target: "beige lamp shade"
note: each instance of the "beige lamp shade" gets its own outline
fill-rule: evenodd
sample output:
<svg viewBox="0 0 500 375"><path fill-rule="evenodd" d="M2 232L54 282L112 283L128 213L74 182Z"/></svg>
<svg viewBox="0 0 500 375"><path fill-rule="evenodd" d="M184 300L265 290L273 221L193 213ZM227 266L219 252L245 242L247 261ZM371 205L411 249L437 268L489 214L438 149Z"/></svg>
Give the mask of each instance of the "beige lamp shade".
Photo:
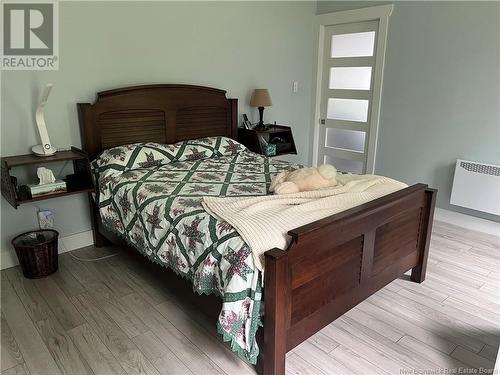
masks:
<svg viewBox="0 0 500 375"><path fill-rule="evenodd" d="M255 89L251 99L250 106L257 107L265 107L272 106L272 103L271 98L267 89Z"/></svg>

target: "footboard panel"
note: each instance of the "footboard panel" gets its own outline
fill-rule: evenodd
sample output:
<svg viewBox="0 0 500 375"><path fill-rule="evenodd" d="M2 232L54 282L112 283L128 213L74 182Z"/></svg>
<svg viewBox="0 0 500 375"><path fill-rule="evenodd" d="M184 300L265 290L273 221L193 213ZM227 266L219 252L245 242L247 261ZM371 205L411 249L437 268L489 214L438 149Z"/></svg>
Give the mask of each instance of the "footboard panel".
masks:
<svg viewBox="0 0 500 375"><path fill-rule="evenodd" d="M291 284L291 320L290 325L294 325L335 299L355 288L358 287L361 273L361 262L363 246L363 237L359 236L335 247L333 252L327 241L318 245L319 250L307 257L289 262ZM317 262L318 258L323 259L321 263Z"/></svg>
<svg viewBox="0 0 500 375"><path fill-rule="evenodd" d="M265 306L266 310L264 327L265 345L264 362L265 374L281 374L280 366L284 364L284 359L275 358L277 353L290 350L359 303L410 269L414 280L420 282L424 279L436 191L422 184L418 184L373 201L302 227L289 232L294 241L287 252L276 249L266 254ZM267 362L269 341L274 344L273 369ZM268 329L272 330L274 337L269 339ZM268 327L268 321L274 322L274 327Z"/></svg>
<svg viewBox="0 0 500 375"><path fill-rule="evenodd" d="M399 215L397 215L388 222L378 227L375 232L375 236L373 262L370 269L366 270L368 278L376 275L385 269L387 265L394 262L407 255L413 254L415 258L415 264L418 259L419 234L421 226L421 218L424 207L417 207L417 208L404 211Z"/></svg>

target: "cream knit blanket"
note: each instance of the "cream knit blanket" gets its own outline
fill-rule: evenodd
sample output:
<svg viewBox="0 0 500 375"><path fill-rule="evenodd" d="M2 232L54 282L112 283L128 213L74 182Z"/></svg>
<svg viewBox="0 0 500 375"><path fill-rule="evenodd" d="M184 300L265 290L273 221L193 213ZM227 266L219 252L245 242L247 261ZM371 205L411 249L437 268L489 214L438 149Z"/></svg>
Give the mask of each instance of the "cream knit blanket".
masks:
<svg viewBox="0 0 500 375"><path fill-rule="evenodd" d="M280 195L270 195L254 197L214 197L204 196L202 205L209 214L230 224L237 230L243 239L251 248L256 267L262 271L264 264L264 252L274 248L286 249L290 241L287 232L293 229L383 196L406 187L408 185L389 178L375 175L337 175L338 186L314 191Z"/></svg>

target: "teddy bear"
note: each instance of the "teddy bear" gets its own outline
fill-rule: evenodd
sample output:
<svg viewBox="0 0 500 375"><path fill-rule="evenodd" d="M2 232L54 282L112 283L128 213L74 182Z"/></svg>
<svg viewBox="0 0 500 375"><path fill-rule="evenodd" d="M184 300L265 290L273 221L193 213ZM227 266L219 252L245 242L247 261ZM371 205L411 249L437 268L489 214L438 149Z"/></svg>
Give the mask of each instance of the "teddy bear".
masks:
<svg viewBox="0 0 500 375"><path fill-rule="evenodd" d="M316 168L316 167L301 168L296 170L290 170L281 172L271 181L270 192L274 192L274 194L287 194L315 190L328 187L333 187L337 185L336 175L337 171L334 166L328 164L324 164Z"/></svg>

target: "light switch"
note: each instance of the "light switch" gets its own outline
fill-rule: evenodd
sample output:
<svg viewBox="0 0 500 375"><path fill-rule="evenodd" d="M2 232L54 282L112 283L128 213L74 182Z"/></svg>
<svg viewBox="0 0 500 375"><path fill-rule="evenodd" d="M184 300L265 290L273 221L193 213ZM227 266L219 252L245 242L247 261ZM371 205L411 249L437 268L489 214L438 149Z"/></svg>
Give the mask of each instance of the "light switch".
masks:
<svg viewBox="0 0 500 375"><path fill-rule="evenodd" d="M294 93L297 93L298 91L298 81L294 81L292 87Z"/></svg>

